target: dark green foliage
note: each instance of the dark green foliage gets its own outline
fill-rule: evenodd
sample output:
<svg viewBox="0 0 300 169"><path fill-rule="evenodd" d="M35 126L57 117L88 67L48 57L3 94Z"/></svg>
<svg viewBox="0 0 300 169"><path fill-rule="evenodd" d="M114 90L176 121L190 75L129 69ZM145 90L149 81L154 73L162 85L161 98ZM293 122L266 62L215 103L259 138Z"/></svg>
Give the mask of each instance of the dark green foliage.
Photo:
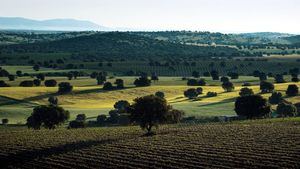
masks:
<svg viewBox="0 0 300 169"><path fill-rule="evenodd" d="M119 89L123 89L124 87L124 80L122 79L116 79L115 83L113 84L116 84L116 88Z"/></svg>
<svg viewBox="0 0 300 169"><path fill-rule="evenodd" d="M228 81L229 82L225 82L222 84L222 88L227 92L232 92L234 90L234 86L233 83Z"/></svg>
<svg viewBox="0 0 300 169"><path fill-rule="evenodd" d="M259 77L260 81L266 81L267 79L267 75L265 73L261 72L260 71Z"/></svg>
<svg viewBox="0 0 300 169"><path fill-rule="evenodd" d="M201 78L198 82L198 85L201 86L205 86L206 84L206 83L205 79Z"/></svg>
<svg viewBox="0 0 300 169"><path fill-rule="evenodd" d="M199 78L200 77L200 73L196 71L194 71L193 70L192 75L194 78Z"/></svg>
<svg viewBox="0 0 300 169"><path fill-rule="evenodd" d="M275 77L275 82L278 83L285 83L285 81L282 74L277 74Z"/></svg>
<svg viewBox="0 0 300 169"><path fill-rule="evenodd" d="M85 128L87 125L85 121L81 121L73 120L74 121L70 121L68 128L70 129Z"/></svg>
<svg viewBox="0 0 300 169"><path fill-rule="evenodd" d="M269 93L274 91L274 86L271 82L261 81L260 83L260 87L261 93Z"/></svg>
<svg viewBox="0 0 300 169"><path fill-rule="evenodd" d="M8 75L9 82L10 81L14 81L15 80L15 76L13 75Z"/></svg>
<svg viewBox="0 0 300 169"><path fill-rule="evenodd" d="M18 77L22 77L23 76L22 71L18 70L17 72L16 70L16 74Z"/></svg>
<svg viewBox="0 0 300 169"><path fill-rule="evenodd" d="M238 79L239 78L239 74L236 72L229 72L228 75L231 79Z"/></svg>
<svg viewBox="0 0 300 169"><path fill-rule="evenodd" d="M72 79L74 76L72 72L69 72L67 75L68 80L72 80Z"/></svg>
<svg viewBox="0 0 300 169"><path fill-rule="evenodd" d="M57 81L53 79L49 79L51 80L46 80L44 83L46 87L55 87L57 85Z"/></svg>
<svg viewBox="0 0 300 169"><path fill-rule="evenodd" d="M2 125L4 125L8 124L9 120L6 118L4 119L2 119Z"/></svg>
<svg viewBox="0 0 300 169"><path fill-rule="evenodd" d="M37 79L34 79L33 82L35 86L40 86L41 84L41 80Z"/></svg>
<svg viewBox="0 0 300 169"><path fill-rule="evenodd" d="M235 103L235 112L236 112L238 116L245 117L248 119L259 118L266 117L270 117L271 113L271 108L266 99L259 95L252 95L248 96L238 97Z"/></svg>
<svg viewBox="0 0 300 169"><path fill-rule="evenodd" d="M242 87L239 93L240 96L247 96L254 95L254 93L252 89L245 87L243 89Z"/></svg>
<svg viewBox="0 0 300 169"><path fill-rule="evenodd" d="M216 97L217 96L217 92L207 92L206 96L209 97Z"/></svg>
<svg viewBox="0 0 300 169"><path fill-rule="evenodd" d="M58 105L58 98L54 96L50 96L48 99L48 101L50 104L51 105Z"/></svg>
<svg viewBox="0 0 300 169"><path fill-rule="evenodd" d="M269 103L272 104L277 104L281 102L283 98L282 97L282 93L278 92L273 92L271 96L269 98Z"/></svg>
<svg viewBox="0 0 300 169"><path fill-rule="evenodd" d="M151 84L151 80L147 78L149 77L146 76L141 76L141 77L137 79L134 81L134 85L137 87L141 87L150 86Z"/></svg>
<svg viewBox="0 0 300 169"><path fill-rule="evenodd" d="M168 105L166 100L155 96L154 95L150 95L148 96L140 97L135 99L129 110L130 116L130 121L138 123L141 127L142 129L146 129L147 131L147 135L151 135L153 126L157 126L157 128L160 123L164 123L168 121L171 121L171 119L167 119L175 116L169 114L173 113L172 108L170 105Z"/></svg>
<svg viewBox="0 0 300 169"><path fill-rule="evenodd" d="M97 117L97 124L101 125L105 125L105 124L107 120L107 116L105 115L100 115L98 116Z"/></svg>
<svg viewBox="0 0 300 169"><path fill-rule="evenodd" d="M293 84L292 84L288 86L286 93L288 96L294 96L298 95L299 91L299 89L297 85Z"/></svg>
<svg viewBox="0 0 300 169"><path fill-rule="evenodd" d="M292 117L297 115L297 110L296 106L290 103L283 101L279 103L277 107L276 111L279 117Z"/></svg>
<svg viewBox="0 0 300 169"><path fill-rule="evenodd" d="M213 80L219 80L219 75L218 71L214 70L210 72L210 74Z"/></svg>
<svg viewBox="0 0 300 169"><path fill-rule="evenodd" d="M291 81L294 82L299 82L299 78L297 77L292 77Z"/></svg>
<svg viewBox="0 0 300 169"><path fill-rule="evenodd" d="M202 94L203 94L203 88L199 87L197 88L196 89L196 90L199 95Z"/></svg>
<svg viewBox="0 0 300 169"><path fill-rule="evenodd" d="M72 92L73 88L73 86L68 82L62 82L57 86L59 86L58 91L59 94L66 94Z"/></svg>
<svg viewBox="0 0 300 169"><path fill-rule="evenodd" d="M34 65L33 68L33 70L38 71L40 70L40 66L38 65Z"/></svg>
<svg viewBox="0 0 300 169"><path fill-rule="evenodd" d="M24 87L33 87L34 85L33 81L27 80L20 82L19 86Z"/></svg>
<svg viewBox="0 0 300 169"><path fill-rule="evenodd" d="M297 109L297 116L300 116L300 102L294 104Z"/></svg>
<svg viewBox="0 0 300 169"><path fill-rule="evenodd" d="M184 96L190 99L194 99L198 97L199 93L198 92L195 88L189 88L191 89L186 89L188 90L184 91Z"/></svg>
<svg viewBox="0 0 300 169"><path fill-rule="evenodd" d="M162 99L166 97L165 96L164 92L159 91L155 93L155 96L162 98Z"/></svg>
<svg viewBox="0 0 300 169"><path fill-rule="evenodd" d="M4 69L0 68L0 77L8 77L9 73L9 72Z"/></svg>
<svg viewBox="0 0 300 169"><path fill-rule="evenodd" d="M0 87L10 87L10 85L5 82L6 81L0 80Z"/></svg>
<svg viewBox="0 0 300 169"><path fill-rule="evenodd" d="M92 79L95 75L96 81L97 79L97 84L100 85L105 84L103 83L107 80L106 77L106 73L105 75L102 71L101 73L95 73L97 74L93 73L91 75Z"/></svg>
<svg viewBox="0 0 300 169"><path fill-rule="evenodd" d="M76 121L86 121L86 115L84 114L78 114L76 117Z"/></svg>
<svg viewBox="0 0 300 169"><path fill-rule="evenodd" d="M69 119L70 113L67 111L66 111L61 107L51 105L47 106L42 105L42 106L35 107L33 110L33 112L29 118L28 116L27 123L28 128L39 129L43 126L48 129L53 129L57 126L63 123L67 120Z"/></svg>
<svg viewBox="0 0 300 169"><path fill-rule="evenodd" d="M103 86L103 90L113 90L114 88L114 87L111 82L105 82Z"/></svg>
<svg viewBox="0 0 300 169"><path fill-rule="evenodd" d="M195 79L188 79L187 84L189 86L197 86L198 84L197 80Z"/></svg>
<svg viewBox="0 0 300 169"><path fill-rule="evenodd" d="M119 100L121 101L117 101L114 105L114 108L120 112L118 113L125 113L130 105L130 103L128 101L124 100Z"/></svg>
<svg viewBox="0 0 300 169"><path fill-rule="evenodd" d="M45 79L45 74L40 73L35 76L42 81L46 80Z"/></svg>
<svg viewBox="0 0 300 169"><path fill-rule="evenodd" d="M224 83L227 82L225 83L229 82L229 78L224 76L222 76L220 80L220 81Z"/></svg>

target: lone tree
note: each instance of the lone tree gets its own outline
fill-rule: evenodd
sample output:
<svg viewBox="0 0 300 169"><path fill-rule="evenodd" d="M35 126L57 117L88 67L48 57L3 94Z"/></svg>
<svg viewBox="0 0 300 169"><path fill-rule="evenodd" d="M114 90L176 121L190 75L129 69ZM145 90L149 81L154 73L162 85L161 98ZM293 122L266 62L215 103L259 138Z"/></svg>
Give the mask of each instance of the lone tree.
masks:
<svg viewBox="0 0 300 169"><path fill-rule="evenodd" d="M149 77L146 76L141 76L141 77L137 79L134 81L134 85L137 87L141 87L150 86L151 84L151 80L147 78Z"/></svg>
<svg viewBox="0 0 300 169"><path fill-rule="evenodd" d="M65 121L69 119L70 115L70 113L62 108L62 107L50 105L44 106L46 105L42 105L42 106L35 107L33 110L33 112L30 117L27 118L27 124L28 128L39 129L43 126L48 129L53 129L57 126L65 122Z"/></svg>
<svg viewBox="0 0 300 169"><path fill-rule="evenodd" d="M240 96L247 96L254 95L254 93L252 89L250 88L245 87L241 89L239 93Z"/></svg>
<svg viewBox="0 0 300 169"><path fill-rule="evenodd" d="M261 93L269 93L274 91L274 85L272 83L264 81L261 81L260 83L260 87Z"/></svg>
<svg viewBox="0 0 300 169"><path fill-rule="evenodd" d="M66 94L72 92L73 88L73 86L68 82L62 82L57 86L59 86L58 93L62 94Z"/></svg>
<svg viewBox="0 0 300 169"><path fill-rule="evenodd" d="M235 103L235 112L236 112L238 116L245 117L248 119L258 118L265 117L269 117L271 114L271 108L266 99L259 95L250 95L252 96L248 96L238 97Z"/></svg>
<svg viewBox="0 0 300 169"><path fill-rule="evenodd" d="M171 106L166 103L168 102L164 99L157 97L153 95L149 95L147 96L141 97L134 99L134 103L130 106L129 110L130 116L131 121L134 122L138 123L141 127L142 129L146 129L147 130L147 134L148 136L153 135L152 130L153 126L158 127L159 124L168 122L168 121L172 119L167 119L175 116L173 113L176 111L170 111L173 110Z"/></svg>
<svg viewBox="0 0 300 169"><path fill-rule="evenodd" d="M103 90L113 90L114 88L111 82L105 82L103 86Z"/></svg>
<svg viewBox="0 0 300 169"><path fill-rule="evenodd" d="M198 97L199 93L198 92L195 88L189 88L191 89L186 89L188 90L184 91L184 96L190 99L194 99Z"/></svg>
<svg viewBox="0 0 300 169"><path fill-rule="evenodd" d="M298 95L299 91L299 89L297 85L293 84L292 84L288 86L286 93L288 96L294 96Z"/></svg>
<svg viewBox="0 0 300 169"><path fill-rule="evenodd" d="M296 106L292 104L285 101L283 101L279 103L277 107L276 111L279 117L292 117L297 115L297 110Z"/></svg>
<svg viewBox="0 0 300 169"><path fill-rule="evenodd" d="M271 96L269 98L269 103L272 104L277 104L281 102L283 98L282 97L282 93L278 92L273 92Z"/></svg>
<svg viewBox="0 0 300 169"><path fill-rule="evenodd" d="M113 84L116 84L116 88L119 89L123 89L124 87L124 80L122 79L116 79L115 83Z"/></svg>
<svg viewBox="0 0 300 169"><path fill-rule="evenodd" d="M46 80L44 83L46 87L55 87L57 85L57 81L53 79L49 79L51 80Z"/></svg>
<svg viewBox="0 0 300 169"><path fill-rule="evenodd" d="M227 92L230 92L234 90L234 86L233 83L228 81L229 82L225 82L222 84L222 88Z"/></svg>

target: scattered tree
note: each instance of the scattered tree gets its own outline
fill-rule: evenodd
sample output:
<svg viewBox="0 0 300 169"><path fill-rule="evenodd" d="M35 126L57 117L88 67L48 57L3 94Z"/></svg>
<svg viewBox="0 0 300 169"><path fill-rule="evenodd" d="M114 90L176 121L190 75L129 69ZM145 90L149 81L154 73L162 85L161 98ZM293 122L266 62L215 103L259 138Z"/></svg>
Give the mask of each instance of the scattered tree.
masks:
<svg viewBox="0 0 300 169"><path fill-rule="evenodd" d="M240 96L247 96L254 95L254 93L252 89L250 88L244 87L243 89L242 87L239 93Z"/></svg>
<svg viewBox="0 0 300 169"><path fill-rule="evenodd" d="M274 91L274 85L272 83L264 81L261 81L260 84L260 89L262 93L269 93Z"/></svg>
<svg viewBox="0 0 300 169"><path fill-rule="evenodd" d="M73 86L68 82L62 82L57 86L59 86L58 93L62 94L66 94L72 92L73 88Z"/></svg>
<svg viewBox="0 0 300 169"><path fill-rule="evenodd" d="M230 92L234 90L234 86L232 82L225 82L222 84L222 88L227 92Z"/></svg>
<svg viewBox="0 0 300 169"><path fill-rule="evenodd" d="M44 83L46 87L55 87L57 85L57 81L53 79L49 79L51 80L46 80Z"/></svg>
<svg viewBox="0 0 300 169"><path fill-rule="evenodd" d="M299 91L299 89L297 85L293 84L292 84L288 86L286 93L288 96L294 96L298 95Z"/></svg>
<svg viewBox="0 0 300 169"><path fill-rule="evenodd" d="M269 103L272 104L277 104L281 102L283 98L282 97L282 93L278 92L273 92L271 96L269 98Z"/></svg>

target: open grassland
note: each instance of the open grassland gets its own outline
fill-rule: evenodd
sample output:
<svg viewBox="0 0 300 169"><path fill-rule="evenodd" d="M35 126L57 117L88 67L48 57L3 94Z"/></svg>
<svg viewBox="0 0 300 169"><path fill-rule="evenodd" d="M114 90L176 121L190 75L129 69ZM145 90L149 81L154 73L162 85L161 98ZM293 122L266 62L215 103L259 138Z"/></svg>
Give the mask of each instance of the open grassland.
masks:
<svg viewBox="0 0 300 169"><path fill-rule="evenodd" d="M182 95L186 89L194 87L186 86L186 81L182 81L180 77L161 77L159 81L154 83L149 87L134 87L133 82L135 78L133 77L121 77L125 82L126 88L121 90L106 91L102 90L102 86L95 85L96 81L97 80L86 77L81 77L75 80L68 81L65 77L55 78L58 82L67 81L71 83L75 86L73 90L72 94L62 95L57 94L58 87L16 87L0 88L0 118L9 118L10 123L24 123L27 116L28 117L36 105L48 104L48 98L51 96L56 96L59 100L59 105L70 111L72 120L77 114L84 113L92 120L100 114L107 114L113 107L114 103L120 100L126 100L130 102L135 98L151 94L153 94L158 91L164 92L166 98L171 105L178 109L186 111L186 116L207 117L230 115L235 115L234 108L234 102L242 87L242 82L250 82L255 85L248 87L252 88L255 93L259 93L258 78L248 76L244 76L232 81L235 85L235 90L232 92L224 92L219 81L213 81L208 78L207 79L209 86L202 86L203 90L203 94L199 96L197 100L189 100ZM275 89L284 94L289 84L295 84L293 83L284 83L282 84L275 84ZM206 92L213 91L218 93L218 97L206 97ZM287 98L286 99L294 103L300 101L300 96ZM268 98L271 94L263 94L264 98ZM114 82L116 78L110 79L108 81ZM15 81L10 85L14 85Z"/></svg>
<svg viewBox="0 0 300 169"><path fill-rule="evenodd" d="M300 142L300 118L291 118L289 119L273 119L249 121L229 123L220 123L200 125L194 125L182 124L161 126L156 132L158 133L152 137L143 137L143 132L137 126L127 127L93 128L70 130L62 128L55 130L45 130L35 131L20 127L11 127L7 126L0 127L0 152L1 168L49 168L165 168L279 168L300 168L300 150L299 146Z"/></svg>

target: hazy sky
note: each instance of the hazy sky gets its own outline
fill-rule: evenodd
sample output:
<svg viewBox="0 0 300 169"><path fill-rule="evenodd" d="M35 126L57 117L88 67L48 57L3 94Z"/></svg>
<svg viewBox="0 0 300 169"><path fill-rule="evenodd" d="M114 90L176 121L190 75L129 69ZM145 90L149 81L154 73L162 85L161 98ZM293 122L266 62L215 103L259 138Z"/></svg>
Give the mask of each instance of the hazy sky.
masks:
<svg viewBox="0 0 300 169"><path fill-rule="evenodd" d="M98 24L110 27L120 27L144 29L173 30L191 30L231 32L247 32L268 31L279 32L300 33L300 0L0 0L0 16L16 16L42 20L42 19L65 18L70 18L88 20L92 21Z"/></svg>

